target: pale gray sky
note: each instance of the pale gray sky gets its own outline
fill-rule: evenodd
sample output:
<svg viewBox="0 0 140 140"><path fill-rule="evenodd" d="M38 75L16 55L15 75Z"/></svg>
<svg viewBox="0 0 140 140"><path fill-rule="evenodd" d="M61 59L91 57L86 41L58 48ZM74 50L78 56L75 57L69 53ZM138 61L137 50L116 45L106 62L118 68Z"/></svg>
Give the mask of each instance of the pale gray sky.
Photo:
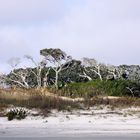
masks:
<svg viewBox="0 0 140 140"><path fill-rule="evenodd" d="M117 65L122 64L140 64L140 54L139 56L140 48L140 0L0 0L0 71L7 71L9 68L7 64L7 60L12 57L21 57L25 54L31 55L37 59L39 58L39 49L54 47L52 48L60 48L62 49L75 58L89 57L94 58L102 62L109 63Z"/></svg>

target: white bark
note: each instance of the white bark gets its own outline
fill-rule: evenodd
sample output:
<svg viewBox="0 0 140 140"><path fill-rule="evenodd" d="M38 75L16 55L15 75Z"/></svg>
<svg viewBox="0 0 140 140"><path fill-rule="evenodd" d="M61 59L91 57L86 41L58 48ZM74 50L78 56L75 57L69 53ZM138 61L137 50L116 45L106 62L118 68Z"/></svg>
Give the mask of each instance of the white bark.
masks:
<svg viewBox="0 0 140 140"><path fill-rule="evenodd" d="M48 86L48 76L50 71L50 67L45 75L44 79L43 80L43 86L46 87Z"/></svg>
<svg viewBox="0 0 140 140"><path fill-rule="evenodd" d="M42 69L39 65L39 67L37 67L37 82L38 84L37 88L40 88L41 86L41 75Z"/></svg>
<svg viewBox="0 0 140 140"><path fill-rule="evenodd" d="M99 78L102 82L103 79L101 73L101 65L103 64L98 63L95 59L85 58L83 58L83 64L85 71L86 71L90 72L88 73L93 72L98 75ZM87 71L87 69L88 69L88 70Z"/></svg>
<svg viewBox="0 0 140 140"><path fill-rule="evenodd" d="M113 75L114 79L121 78L121 73L122 73L117 67L110 65L108 65L107 68L109 74Z"/></svg>
<svg viewBox="0 0 140 140"><path fill-rule="evenodd" d="M133 88L127 87L125 88L128 89L134 98L134 95Z"/></svg>
<svg viewBox="0 0 140 140"><path fill-rule="evenodd" d="M29 72L25 70L21 70L17 72L14 72L14 71L20 63L20 58L13 58L15 57L11 58L8 62L12 68L13 70L12 69L11 74L12 74L18 79L16 80L8 77L6 76L2 78L6 78L4 79L11 81L19 85L24 88L30 88L30 87L27 81L26 81L28 73Z"/></svg>
<svg viewBox="0 0 140 140"><path fill-rule="evenodd" d="M112 76L113 74L114 79L118 78L117 77L117 76L114 72L110 71L108 71Z"/></svg>
<svg viewBox="0 0 140 140"><path fill-rule="evenodd" d="M80 77L86 78L90 81L92 81L92 78L85 73L87 72L83 72L83 76L82 74L79 74Z"/></svg>
<svg viewBox="0 0 140 140"><path fill-rule="evenodd" d="M52 68L55 72L55 80L54 84L56 89L58 89L58 82L59 74L62 70L62 65L58 64L60 65L56 65L58 66L53 68L52 66Z"/></svg>
<svg viewBox="0 0 140 140"><path fill-rule="evenodd" d="M69 60L68 58L67 60L63 60L66 62L56 61L58 62L54 61L53 62L55 67L50 67L54 70L55 74L55 80L54 84L56 89L58 89L58 85L59 73L62 71L66 70L69 66L68 64L67 67L64 67L64 66Z"/></svg>
<svg viewBox="0 0 140 140"><path fill-rule="evenodd" d="M58 85L59 73L62 71L67 69L68 67L69 66L65 67L67 65L64 65L72 59L71 56L67 56L65 52L64 52L60 49L55 49L51 48L49 49L44 49L40 51L41 55L45 56L45 58L49 63L53 64L52 69L54 70L55 74L55 84L54 84L56 88L57 89L58 89Z"/></svg>
<svg viewBox="0 0 140 140"><path fill-rule="evenodd" d="M102 81L103 80L100 70L100 66L98 65L94 67L96 68L95 69L91 69L91 71L92 71L96 74L97 74L100 80Z"/></svg>
<svg viewBox="0 0 140 140"><path fill-rule="evenodd" d="M43 68L44 68L44 64L42 67L42 62L46 65L46 63L44 61L38 63L34 61L36 60L32 59L34 58L28 55L25 55L24 57L30 60L31 60L32 63L36 66L37 72L36 74L32 69L31 72L36 76L37 82L37 88L40 88L42 85L41 73ZM43 82L43 86L45 86L44 81ZM48 75L48 74L47 73L47 75ZM43 78L43 80L44 80L44 79Z"/></svg>
<svg viewBox="0 0 140 140"><path fill-rule="evenodd" d="M15 83L24 88L28 88L27 89L30 87L26 81L25 82L25 78L22 79L21 77L21 81L19 80L15 80L6 76L3 76L2 78L8 81L14 82ZM17 74L16 73L16 75L17 75ZM18 76L19 76L19 75L18 74Z"/></svg>

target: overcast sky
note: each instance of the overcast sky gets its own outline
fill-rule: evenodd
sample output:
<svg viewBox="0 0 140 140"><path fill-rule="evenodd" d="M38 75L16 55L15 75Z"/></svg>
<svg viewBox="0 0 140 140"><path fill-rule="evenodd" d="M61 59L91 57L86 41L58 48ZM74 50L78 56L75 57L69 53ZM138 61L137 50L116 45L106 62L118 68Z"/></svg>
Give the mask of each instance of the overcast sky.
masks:
<svg viewBox="0 0 140 140"><path fill-rule="evenodd" d="M39 50L45 48L60 48L73 57L79 59L86 56L86 57L95 58L99 61L103 62L117 65L122 64L140 64L140 0L0 0L0 71L8 71L9 69L7 62L11 57L21 57L25 54L31 55L38 60L39 56Z"/></svg>

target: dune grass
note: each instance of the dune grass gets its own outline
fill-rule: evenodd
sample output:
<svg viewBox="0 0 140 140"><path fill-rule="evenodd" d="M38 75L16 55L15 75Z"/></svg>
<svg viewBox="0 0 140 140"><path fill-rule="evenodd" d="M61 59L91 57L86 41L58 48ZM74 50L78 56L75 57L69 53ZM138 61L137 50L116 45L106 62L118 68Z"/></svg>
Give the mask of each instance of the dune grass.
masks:
<svg viewBox="0 0 140 140"><path fill-rule="evenodd" d="M48 89L31 89L27 90L23 89L1 89L0 92L0 109L5 108L10 106L19 107L25 107L30 109L33 108L37 108L51 110L51 109L64 110L80 109L85 109L85 107L88 107L102 105L109 105L115 107L123 107L140 106L140 98L124 96L119 98L108 98L108 96L103 96L96 94L94 95L96 96L91 96L87 98L87 94L86 96L81 95L79 96L79 93L77 97L81 97L82 97L80 101L78 98L71 98L70 94L69 97L65 98L62 98L62 96L48 92ZM83 90L83 92L81 94L85 92Z"/></svg>
<svg viewBox="0 0 140 140"><path fill-rule="evenodd" d="M104 97L106 98L101 97L97 97L99 96L95 97L89 100L90 99L86 99L84 102L85 105L88 106L88 107L101 105L108 106L108 105L115 108L123 108L136 107L140 107L140 98L130 97L124 97L116 98L112 98Z"/></svg>
<svg viewBox="0 0 140 140"><path fill-rule="evenodd" d="M70 108L78 108L80 107L78 103L71 100L64 100L62 99L58 96L51 95L44 91L44 93L42 93L42 89L31 89L27 90L23 89L10 89L8 90L0 90L0 106L10 106L10 105L22 107L31 108L40 108L45 109L43 108L51 109L55 109L62 110Z"/></svg>

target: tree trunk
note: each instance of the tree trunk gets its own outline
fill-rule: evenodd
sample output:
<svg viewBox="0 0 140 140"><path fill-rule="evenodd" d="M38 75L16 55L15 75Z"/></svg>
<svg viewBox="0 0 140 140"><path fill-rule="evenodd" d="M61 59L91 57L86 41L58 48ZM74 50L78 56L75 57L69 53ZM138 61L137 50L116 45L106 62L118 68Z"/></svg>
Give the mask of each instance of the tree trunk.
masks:
<svg viewBox="0 0 140 140"><path fill-rule="evenodd" d="M100 80L103 81L101 74L98 74Z"/></svg>
<svg viewBox="0 0 140 140"><path fill-rule="evenodd" d="M56 89L58 89L58 75L59 73L60 72L56 71L55 84Z"/></svg>
<svg viewBox="0 0 140 140"><path fill-rule="evenodd" d="M103 81L100 70L100 66L98 66L97 70L98 70L97 74L98 74L100 80Z"/></svg>

